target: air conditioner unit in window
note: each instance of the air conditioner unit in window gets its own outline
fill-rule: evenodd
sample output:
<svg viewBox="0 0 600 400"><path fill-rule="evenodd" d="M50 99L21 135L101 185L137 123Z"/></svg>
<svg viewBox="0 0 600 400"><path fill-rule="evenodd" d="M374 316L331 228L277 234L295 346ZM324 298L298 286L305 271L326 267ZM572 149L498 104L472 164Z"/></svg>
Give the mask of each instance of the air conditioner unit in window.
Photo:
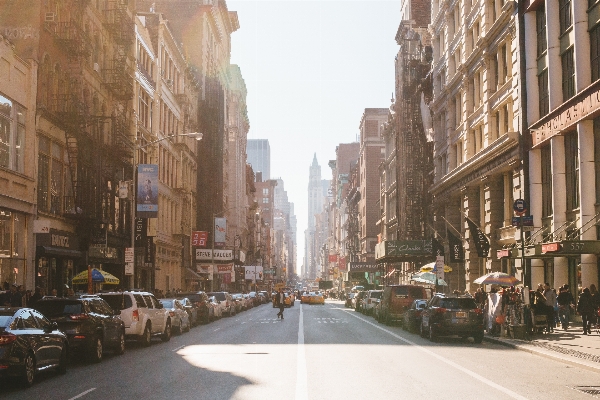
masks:
<svg viewBox="0 0 600 400"><path fill-rule="evenodd" d="M45 22L54 22L55 20L55 13L53 12L48 12L46 13L45 14Z"/></svg>
<svg viewBox="0 0 600 400"><path fill-rule="evenodd" d="M93 66L94 71L98 73L100 73L100 65L98 63L94 63Z"/></svg>

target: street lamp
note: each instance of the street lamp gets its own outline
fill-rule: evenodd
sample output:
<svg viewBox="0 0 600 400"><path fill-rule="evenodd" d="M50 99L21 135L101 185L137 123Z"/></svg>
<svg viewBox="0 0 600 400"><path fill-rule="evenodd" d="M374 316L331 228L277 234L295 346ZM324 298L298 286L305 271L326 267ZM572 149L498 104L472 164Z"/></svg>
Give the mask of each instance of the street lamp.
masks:
<svg viewBox="0 0 600 400"><path fill-rule="evenodd" d="M178 137L188 137L196 139L197 141L202 140L203 134L199 132L195 132L191 133L175 134L168 135L145 144L141 145L134 143L133 146L132 179L132 192L131 215L131 253L133 261L132 262L132 288L135 283L135 222L137 207L137 183L136 179L137 159L137 152L142 149L167 139Z"/></svg>

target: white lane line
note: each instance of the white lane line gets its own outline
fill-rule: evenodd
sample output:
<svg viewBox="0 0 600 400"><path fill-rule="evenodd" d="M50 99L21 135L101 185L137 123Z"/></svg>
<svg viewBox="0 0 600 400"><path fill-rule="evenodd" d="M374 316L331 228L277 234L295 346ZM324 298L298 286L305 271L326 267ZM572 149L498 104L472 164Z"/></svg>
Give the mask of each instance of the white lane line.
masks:
<svg viewBox="0 0 600 400"><path fill-rule="evenodd" d="M413 346L422 351L453 367L466 374L478 380L483 383L500 391L515 399L527 400L527 398L486 378L462 366L415 343L401 336L396 334L391 331L371 322L351 313L347 310L344 310L350 315L381 330L406 343Z"/></svg>
<svg viewBox="0 0 600 400"><path fill-rule="evenodd" d="M303 309L301 304L300 307L298 337L297 366L296 393L295 400L308 400L307 387L308 387L307 378L306 356L304 346L304 338L303 315Z"/></svg>
<svg viewBox="0 0 600 400"><path fill-rule="evenodd" d="M185 345L181 345L183 346L180 346L172 350L172 352L175 352L185 347Z"/></svg>
<svg viewBox="0 0 600 400"><path fill-rule="evenodd" d="M96 390L96 388L92 388L79 394L69 399L70 400L74 400L80 398L89 393L95 390Z"/></svg>
<svg viewBox="0 0 600 400"><path fill-rule="evenodd" d="M221 328L217 328L212 331L215 332L219 330Z"/></svg>

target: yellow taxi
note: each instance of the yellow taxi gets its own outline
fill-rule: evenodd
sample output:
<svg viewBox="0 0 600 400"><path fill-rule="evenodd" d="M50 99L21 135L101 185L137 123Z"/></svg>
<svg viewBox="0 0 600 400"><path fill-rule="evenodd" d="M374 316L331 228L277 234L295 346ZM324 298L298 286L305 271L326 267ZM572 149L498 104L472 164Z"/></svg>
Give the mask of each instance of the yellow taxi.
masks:
<svg viewBox="0 0 600 400"><path fill-rule="evenodd" d="M289 308L290 307L294 306L295 298L295 294L291 291L285 291L284 289L285 297L284 302L284 306ZM277 293L278 292L274 292L272 295L272 300L273 308L276 308L276 301L275 297Z"/></svg>
<svg viewBox="0 0 600 400"><path fill-rule="evenodd" d="M323 305L324 303L324 296L319 292L304 292L301 297L301 303L310 304L319 304Z"/></svg>

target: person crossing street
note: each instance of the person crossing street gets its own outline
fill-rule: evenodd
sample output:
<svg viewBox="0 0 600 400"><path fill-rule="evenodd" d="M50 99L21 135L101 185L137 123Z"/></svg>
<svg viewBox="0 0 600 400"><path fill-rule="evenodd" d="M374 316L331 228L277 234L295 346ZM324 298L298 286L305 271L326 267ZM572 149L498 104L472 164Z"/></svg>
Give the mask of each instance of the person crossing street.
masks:
<svg viewBox="0 0 600 400"><path fill-rule="evenodd" d="M282 319L283 321L284 317L283 315L285 304L285 294L281 288L280 288L278 292L275 297L276 305L277 306L278 306L280 311L277 313L277 317Z"/></svg>

